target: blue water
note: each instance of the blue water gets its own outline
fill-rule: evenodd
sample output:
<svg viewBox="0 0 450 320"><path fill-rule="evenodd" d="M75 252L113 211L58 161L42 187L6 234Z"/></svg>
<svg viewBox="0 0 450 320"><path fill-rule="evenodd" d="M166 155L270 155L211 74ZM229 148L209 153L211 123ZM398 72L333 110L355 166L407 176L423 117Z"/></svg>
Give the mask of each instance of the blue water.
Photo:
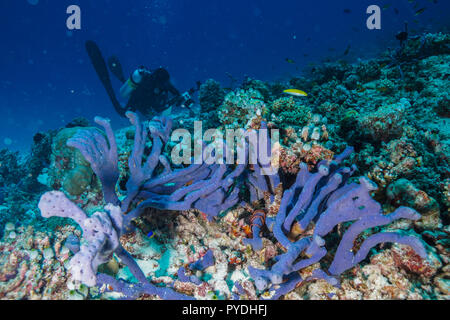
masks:
<svg viewBox="0 0 450 320"><path fill-rule="evenodd" d="M228 73L240 81L247 75L262 80L285 79L290 76L298 75L312 62L319 62L327 58L351 61L372 57L388 47L399 45L393 36L403 28L404 21L409 20L411 34L449 29L450 1L417 0L412 3L406 0L289 1L203 0L130 1L104 0L1 0L0 5L0 109L0 148L7 147L14 150L29 151L34 133L63 126L74 118L82 116L91 120L96 114L111 118L116 129L128 123L116 114L85 53L84 42L89 39L96 40L106 57L115 53L120 59L127 74L142 64L152 68L162 65L171 73L174 84L182 91L192 88L197 80L216 79L226 86L231 82ZM372 4L390 6L382 11L382 30L370 31L366 28L366 7ZM82 30L69 31L66 27L66 8L73 4L79 5L82 12ZM423 14L415 17L415 11L421 8L427 8ZM352 48L347 56L342 55L349 44ZM119 83L113 78L114 87L119 90ZM296 64L287 63L286 58L292 59Z"/></svg>

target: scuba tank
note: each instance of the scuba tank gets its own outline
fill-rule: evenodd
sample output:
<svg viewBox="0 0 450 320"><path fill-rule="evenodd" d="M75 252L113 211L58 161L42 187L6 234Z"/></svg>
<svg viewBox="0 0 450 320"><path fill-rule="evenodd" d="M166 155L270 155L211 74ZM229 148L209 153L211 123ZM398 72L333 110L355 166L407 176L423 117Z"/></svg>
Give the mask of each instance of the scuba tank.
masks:
<svg viewBox="0 0 450 320"><path fill-rule="evenodd" d="M127 81L125 81L120 90L120 94L124 99L128 99L133 91L135 90L146 74L150 74L150 71L145 68L146 67L141 66L131 74Z"/></svg>

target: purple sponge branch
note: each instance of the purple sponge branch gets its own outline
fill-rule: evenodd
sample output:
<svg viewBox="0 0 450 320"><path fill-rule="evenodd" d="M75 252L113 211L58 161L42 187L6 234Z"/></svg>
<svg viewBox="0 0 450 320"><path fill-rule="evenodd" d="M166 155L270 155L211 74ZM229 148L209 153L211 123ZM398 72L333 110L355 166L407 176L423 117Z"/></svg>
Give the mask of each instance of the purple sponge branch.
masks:
<svg viewBox="0 0 450 320"><path fill-rule="evenodd" d="M108 262L114 253L124 263L139 282L136 286L117 281L114 283L130 294L155 292L162 297L184 297L174 292L157 288L149 284L144 274L130 254L120 245L119 236L132 230L132 220L140 215L148 207L172 210L187 210L195 208L205 213L211 219L237 203L239 189L234 187L235 179L239 177L245 168L246 163L238 164L232 171L228 165L220 164L194 164L184 168L172 170L168 159L162 154L164 145L168 141L172 125L171 120L163 117L155 117L149 124L148 129L140 122L137 115L130 112L126 114L135 128L134 147L129 160L130 177L126 184L127 194L121 203L115 191L116 184L119 176L117 146L113 131L108 120L98 117L94 120L104 128L104 132L96 129L81 130L67 142L68 146L77 148L89 163L101 182L106 203L105 212L97 212L89 217L61 192L50 192L42 195L39 207L44 217L58 216L74 219L83 230L83 240L80 246L78 239L72 239L75 254L68 265L73 278L89 286L95 285L97 281L97 270L100 264ZM152 140L152 148L150 154L145 158L146 139L149 133ZM164 170L157 175L156 170L159 163ZM211 252L204 257L210 263Z"/></svg>
<svg viewBox="0 0 450 320"><path fill-rule="evenodd" d="M109 261L112 257L112 253L120 246L119 237L117 231L114 227L109 215L105 212L96 212L89 217L65 196L63 192L53 191L44 194L41 198L38 206L43 217L50 217L55 216L73 219L79 224L83 231L83 237L84 241L79 250L73 257L70 262L69 267L73 279L81 282L89 286L95 285L98 266ZM109 209L114 211L116 207L111 205Z"/></svg>
<svg viewBox="0 0 450 320"><path fill-rule="evenodd" d="M130 177L126 184L127 196L122 202L122 209L125 213L138 193L141 187L147 180L151 179L154 171L159 162L163 144L167 139L172 126L172 121L163 119L156 118L149 124L149 128L153 142L151 153L143 165L143 159L146 141L148 132L145 126L140 122L137 114L131 112L127 112L126 115L129 119L131 123L135 128L134 145L132 153L129 159L129 163Z"/></svg>
<svg viewBox="0 0 450 320"><path fill-rule="evenodd" d="M352 221L356 220L363 216L371 216L380 215L381 211L381 207L379 203L372 199L369 192L377 189L376 185L368 179L364 177L360 177L360 184L351 184L346 190L347 192L337 199L333 198L334 201L328 204L328 208L322 213L316 225L315 234L322 237L329 233L336 226L340 223Z"/></svg>
<svg viewBox="0 0 450 320"><path fill-rule="evenodd" d="M280 178L271 165L271 162L265 163L261 163L261 154L271 160L273 156L271 146L271 141L268 135L267 124L263 121L261 124L261 129L258 135L259 137L257 142L253 141L249 138L248 144L249 152L249 159L256 160L256 163L251 163L253 167L253 171L248 173L247 184L250 194L250 202L254 202L263 198L267 192L274 194L276 189L280 183ZM271 198L273 201L273 197L271 194Z"/></svg>
<svg viewBox="0 0 450 320"><path fill-rule="evenodd" d="M202 282L198 277L194 275L188 276L185 273L186 271L184 267L180 267L178 270L177 274L178 276L178 280L182 282L190 282L196 284L194 285L198 285L202 284Z"/></svg>
<svg viewBox="0 0 450 320"><path fill-rule="evenodd" d="M102 183L103 192L106 203L111 203L115 205L119 204L118 198L115 192L115 186L119 177L118 164L117 147L115 138L109 120L100 117L96 117L95 122L102 126L105 130L108 141L103 134L96 130L79 130L72 138L68 140L67 145L78 149L86 160L90 163L92 169Z"/></svg>
<svg viewBox="0 0 450 320"><path fill-rule="evenodd" d="M214 257L213 251L212 250L208 250L199 260L190 264L189 267L194 270L200 270L202 271L208 267L213 266L215 262Z"/></svg>
<svg viewBox="0 0 450 320"><path fill-rule="evenodd" d="M268 289L267 296L279 297L279 292L286 293L289 288L293 289L291 280L299 277L297 272L318 262L327 254L324 237L328 234L339 224L345 222L354 222L345 233L340 242L328 272L331 276L319 269L313 274L313 278L325 279L334 285L338 285L337 276L362 261L373 247L384 242L399 242L410 246L423 258L427 257L422 243L419 239L411 236L393 232L381 232L367 237L356 254L352 252L354 241L363 231L370 228L386 225L397 219L402 218L416 220L420 218L419 214L412 209L403 207L388 215L383 215L380 204L370 197L370 192L376 189L376 185L366 178L360 177L360 184L353 183L345 184L348 179L355 171L357 167L345 168L338 168L338 164L351 154L353 148L347 148L342 154L337 156L333 161L323 161L318 163L318 173L310 173L305 164L300 164L300 171L294 184L283 194L277 215L274 222L266 218L266 224L277 241L285 248L286 252L276 257L276 262L269 270L260 270L252 267L248 268L258 290L262 291ZM293 222L297 222L296 235L292 235L291 231ZM313 234L305 233L310 227ZM274 227L268 226L272 222ZM292 241L293 237L298 240Z"/></svg>
<svg viewBox="0 0 450 320"><path fill-rule="evenodd" d="M135 134L133 151L129 160L130 177L126 185L129 198L133 198L143 183L152 178L153 173L160 160L163 144L167 141L172 125L172 121L165 118L154 118L149 124L149 130L153 142L151 154L148 157L144 164L142 164L145 147L145 144L148 132L144 125L140 123L138 115L131 112L127 112L126 115L135 127Z"/></svg>
<svg viewBox="0 0 450 320"><path fill-rule="evenodd" d="M127 116L135 128L134 147L129 160L130 177L126 184L127 194L120 204L115 191L115 186L119 175L117 165L117 146L109 121L101 118L96 118L96 122L104 127L107 139L101 132L93 130L80 130L73 138L69 140L68 145L79 149L101 181L106 202L121 206L122 212L127 214L122 225L121 233L133 231L131 221L139 216L147 208L174 210L187 210L195 208L205 213L210 220L221 212L238 203L238 189L233 187L235 179L245 170L245 164L239 164L230 174L228 165L221 165L193 164L185 168L172 170L168 161L162 153L164 144L168 141L172 126L172 120L162 117L156 117L148 124L148 130L141 124L137 115L131 112L127 112ZM145 145L149 132L153 143L150 155L145 159L144 155ZM160 162L164 170L160 175L155 175L155 170Z"/></svg>
<svg viewBox="0 0 450 320"><path fill-rule="evenodd" d="M268 296L270 300L276 300L280 298L282 296L287 294L293 290L301 283L304 281L302 277L297 273L292 273L287 277L283 283L279 285L277 289L271 290L271 291ZM265 299L267 298L263 297L261 298Z"/></svg>
<svg viewBox="0 0 450 320"><path fill-rule="evenodd" d="M387 232L375 234L367 238L363 243L356 255L352 252L353 244L359 234L367 229L388 224L395 220L402 218L414 220L418 220L420 216L415 210L405 207L400 207L392 213L387 215L380 214L368 216L362 216L358 221L354 222L344 234L336 252L335 257L328 271L333 275L337 275L356 265L366 257L370 249L376 245L383 242L398 242L410 245L422 258L426 258L425 250L423 246L417 238L392 232Z"/></svg>
<svg viewBox="0 0 450 320"><path fill-rule="evenodd" d="M152 285L148 283L135 283L131 284L124 281L116 279L108 275L104 274L99 274L97 278L97 282L96 284L102 291L107 292L118 292L122 294L121 299L126 300L133 300L138 299L140 295L144 294L153 295L158 295L161 299L172 300L194 300L194 298L174 291L170 288L164 287L157 287Z"/></svg>
<svg viewBox="0 0 450 320"><path fill-rule="evenodd" d="M294 220L301 212L305 212L306 209L310 204L317 185L319 181L322 177L327 176L329 172L328 167L329 166L321 165L317 173L311 175L303 187L302 191L293 208L287 216L283 223L284 230L289 231ZM326 193L319 199L319 204L321 200L327 193ZM302 226L304 230L306 226ZM338 184L341 182L339 180Z"/></svg>
<svg viewBox="0 0 450 320"><path fill-rule="evenodd" d="M201 258L194 262L189 264L189 268L193 270L197 270L202 271L207 268L214 265L215 263L213 252L212 250L208 250ZM198 277L194 275L188 276L186 274L186 270L184 267L180 267L177 273L179 281L184 282L191 282L199 286L202 282Z"/></svg>
<svg viewBox="0 0 450 320"><path fill-rule="evenodd" d="M238 201L238 194L239 190L235 188L232 189L235 179L241 175L245 168L245 164L238 164L230 173L228 165L222 164L216 164L208 165L205 163L201 165L193 164L186 168L172 171L166 170L167 174L153 178L143 185L142 190L138 196L144 199L135 209L128 214L126 220L128 221L140 215L142 211L149 207L168 210L188 210L192 208L197 209L206 214L207 218L211 220L221 212L235 205ZM128 228L130 224L126 223L124 225Z"/></svg>
<svg viewBox="0 0 450 320"><path fill-rule="evenodd" d="M48 218L54 216L73 219L79 224L83 231L83 243L79 249L71 259L68 267L73 279L89 286L109 284L113 287L114 291L122 292L127 297L132 297L136 298L139 294L145 293L158 295L162 298L173 299L189 299L193 298L175 292L169 288L159 288L149 283L144 274L135 261L124 248L120 245L119 238L119 231L121 227L122 219L122 215L119 207L111 204L105 206L106 212L96 212L89 217L79 208L66 197L63 192L55 191L44 193L41 198L38 206L41 212L42 216ZM124 282L102 274L97 274L98 265L108 262L112 257L113 252L117 255L122 262L126 264L131 272L139 282L138 284L128 284Z"/></svg>

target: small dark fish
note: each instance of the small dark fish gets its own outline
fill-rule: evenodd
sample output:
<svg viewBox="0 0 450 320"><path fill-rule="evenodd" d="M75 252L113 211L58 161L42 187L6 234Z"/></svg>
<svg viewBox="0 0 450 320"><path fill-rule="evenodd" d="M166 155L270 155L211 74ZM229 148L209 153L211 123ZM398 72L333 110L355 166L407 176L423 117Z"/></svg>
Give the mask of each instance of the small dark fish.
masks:
<svg viewBox="0 0 450 320"><path fill-rule="evenodd" d="M346 49L343 55L345 56L348 55L349 51L350 51L351 45L349 44Z"/></svg>
<svg viewBox="0 0 450 320"><path fill-rule="evenodd" d="M336 49L332 47L331 47L327 49L329 50L327 51L334 52Z"/></svg>
<svg viewBox="0 0 450 320"><path fill-rule="evenodd" d="M402 42L407 40L408 36L408 33L404 31L403 32L399 32L396 36L396 39Z"/></svg>
<svg viewBox="0 0 450 320"><path fill-rule="evenodd" d="M385 4L387 5L383 6L383 10L388 10L386 9L390 8L391 4Z"/></svg>
<svg viewBox="0 0 450 320"><path fill-rule="evenodd" d="M366 88L362 88L364 87L360 88L356 91L359 93L363 93L365 90L366 92Z"/></svg>
<svg viewBox="0 0 450 320"><path fill-rule="evenodd" d="M286 58L285 60L286 62L291 64L295 64L295 61L289 58Z"/></svg>
<svg viewBox="0 0 450 320"><path fill-rule="evenodd" d="M395 8L394 7L394 11L398 16L399 12L399 9Z"/></svg>
<svg viewBox="0 0 450 320"><path fill-rule="evenodd" d="M426 9L427 8L422 8L420 9L415 12L415 16L417 16L423 13Z"/></svg>
<svg viewBox="0 0 450 320"><path fill-rule="evenodd" d="M404 31L398 32L395 37L396 37L396 39L400 41L400 45L403 46L405 41L409 40L408 39L409 34L408 31L408 22L405 22L405 26Z"/></svg>
<svg viewBox="0 0 450 320"><path fill-rule="evenodd" d="M6 196L6 192L5 189L7 188L1 187L0 188L0 203L1 205L4 201Z"/></svg>
<svg viewBox="0 0 450 320"><path fill-rule="evenodd" d="M257 100L264 101L264 98L256 97L252 96L251 98Z"/></svg>
<svg viewBox="0 0 450 320"><path fill-rule="evenodd" d="M344 13L349 14L351 13L351 10L347 8L345 10L344 8Z"/></svg>

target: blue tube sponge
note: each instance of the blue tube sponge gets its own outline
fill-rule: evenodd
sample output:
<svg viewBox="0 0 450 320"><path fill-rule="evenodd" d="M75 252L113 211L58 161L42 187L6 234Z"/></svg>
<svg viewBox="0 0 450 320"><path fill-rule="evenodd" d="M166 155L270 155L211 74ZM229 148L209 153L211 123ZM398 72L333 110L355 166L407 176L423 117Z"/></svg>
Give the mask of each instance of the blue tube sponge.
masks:
<svg viewBox="0 0 450 320"><path fill-rule="evenodd" d="M102 184L105 201L121 207L122 212L127 212L122 225L121 234L133 231L132 220L138 217L148 208L152 208L168 210L187 210L195 208L206 214L210 221L220 213L235 205L238 201L238 188L234 188L234 181L244 171L246 164L238 164L233 170L230 165L220 164L210 164L206 161L202 164L192 164L184 168L172 170L170 163L162 152L169 138L172 127L171 119L164 117L154 117L147 126L140 122L138 115L128 111L126 115L135 128L134 143L132 152L128 162L130 173L126 186L127 196L120 202L115 191L115 187L119 176L118 165L117 144L109 120L98 117L94 120L103 127L105 131L79 130L75 136L70 139L67 144L78 149L89 163ZM149 156L144 156L145 145L148 138L152 139L152 149ZM161 173L156 173L156 167L160 164L165 170Z"/></svg>
<svg viewBox="0 0 450 320"><path fill-rule="evenodd" d="M367 237L358 250L354 252L353 245L358 235L367 229L386 225L398 219L418 220L421 216L415 210L402 206L392 213L387 215L383 214L380 204L370 197L370 192L377 188L373 182L363 176L359 180L359 184L355 183L347 184L347 180L355 172L356 167L339 167L340 163L353 152L353 148L347 148L343 153L335 157L334 161L321 161L318 165L316 174L309 172L305 164L300 164L300 171L294 184L284 192L275 221L271 230L275 238L284 247L285 252L275 258L276 262L271 268L264 270L257 269L253 267L248 268L258 290L263 291L267 290L264 296L279 297L274 291L286 293L289 288L294 288L292 281L296 283L303 281L296 276L299 271L320 261L327 253L324 237L331 232L339 224L345 222L353 222L344 234L338 246L331 264L326 272L320 269L313 274L313 278L325 279L334 285L338 285L338 276L345 271L356 265L366 258L371 248L381 243L388 242L394 242L410 245L422 258L426 258L426 253L421 240L415 237L397 232L385 232L377 233ZM295 229L296 235L291 233Z"/></svg>
<svg viewBox="0 0 450 320"><path fill-rule="evenodd" d="M208 250L205 255L195 262L192 263L188 266L193 270L198 270L202 271L208 267L213 266L215 262L214 257L213 251L212 250Z"/></svg>

